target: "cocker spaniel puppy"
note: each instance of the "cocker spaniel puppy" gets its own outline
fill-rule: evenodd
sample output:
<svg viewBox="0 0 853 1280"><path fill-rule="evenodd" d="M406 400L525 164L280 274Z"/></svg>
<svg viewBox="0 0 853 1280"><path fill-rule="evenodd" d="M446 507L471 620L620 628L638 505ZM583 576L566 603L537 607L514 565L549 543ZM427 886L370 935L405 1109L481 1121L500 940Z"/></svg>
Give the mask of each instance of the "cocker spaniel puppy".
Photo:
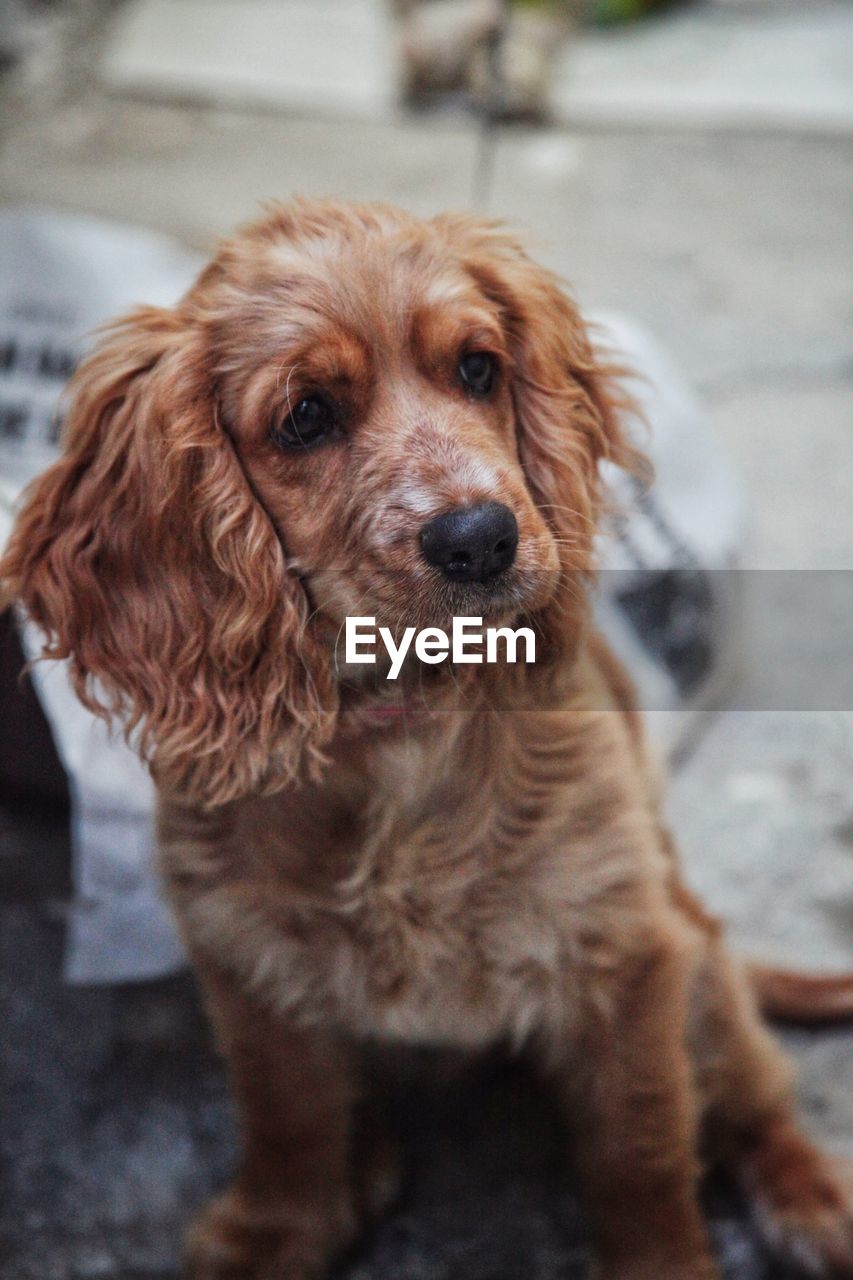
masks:
<svg viewBox="0 0 853 1280"><path fill-rule="evenodd" d="M356 1147L356 1107L370 1086L367 1058L420 1044L477 1052L501 1042L536 1059L564 1106L602 1280L708 1280L717 1275L697 1201L699 1132L748 1193L770 1246L816 1275L853 1276L851 1198L837 1169L807 1140L793 1115L789 1066L758 1018L750 984L725 952L717 927L685 888L665 827L628 682L589 623L588 590L601 503L599 464L641 465L621 429L619 382L595 354L576 307L505 231L463 215L422 221L390 208L300 202L277 207L227 241L174 310L141 309L113 327L73 379L63 458L31 487L2 568L9 590L50 637L49 654L68 658L80 698L124 723L158 780L162 871L229 1067L242 1118L243 1150L234 1186L206 1210L189 1235L190 1277L308 1280L324 1274L389 1188L387 1164ZM347 663L338 643L348 617L372 616L395 637L407 626L449 628L455 615L529 626L538 638L535 664L406 663L393 682L382 665ZM844 1005L845 993L815 986L814 998Z"/></svg>

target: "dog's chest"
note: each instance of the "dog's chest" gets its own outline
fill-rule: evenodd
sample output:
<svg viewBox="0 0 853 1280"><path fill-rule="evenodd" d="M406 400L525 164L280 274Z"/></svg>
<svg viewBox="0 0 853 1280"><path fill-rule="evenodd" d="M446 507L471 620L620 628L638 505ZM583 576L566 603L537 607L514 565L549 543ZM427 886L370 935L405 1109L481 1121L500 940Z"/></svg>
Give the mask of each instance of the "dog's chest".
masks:
<svg viewBox="0 0 853 1280"><path fill-rule="evenodd" d="M297 927L290 927L288 910L281 913L274 966L267 954L266 973L275 972L277 1002L300 1020L337 1022L356 1035L394 1038L423 1043L485 1044L499 1038L522 1040L549 1002L559 1007L558 987L562 941L544 897L523 869L496 861L492 848L461 849L444 839L440 828L419 831L416 838L378 848L351 874L328 886L322 906L300 914Z"/></svg>
<svg viewBox="0 0 853 1280"><path fill-rule="evenodd" d="M473 792L462 770L444 775L439 786L424 788L409 760L395 770L388 761L377 775L388 784L361 809L326 795L323 804L286 805L282 799L261 807L233 845L232 869L242 888L229 904L230 930L240 967L253 987L263 988L287 1016L303 1023L337 1023L358 1036L399 1038L416 1042L480 1045L502 1038L520 1040L546 1016L566 1017L565 964L571 944L565 877L555 884L554 830L542 833L543 807L514 805L494 787ZM221 917L203 911L202 928L218 946L222 946ZM200 920L197 902L191 913Z"/></svg>

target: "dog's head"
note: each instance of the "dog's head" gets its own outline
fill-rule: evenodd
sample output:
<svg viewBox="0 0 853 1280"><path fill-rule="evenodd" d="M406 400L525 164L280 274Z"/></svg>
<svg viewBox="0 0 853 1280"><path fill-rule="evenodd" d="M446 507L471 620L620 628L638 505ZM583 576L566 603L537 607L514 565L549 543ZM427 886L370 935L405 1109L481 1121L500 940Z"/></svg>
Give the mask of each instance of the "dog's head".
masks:
<svg viewBox="0 0 853 1280"><path fill-rule="evenodd" d="M471 218L446 216L424 222L386 207L299 203L277 208L224 244L187 296L173 310L141 309L113 328L72 380L63 458L32 486L2 567L9 586L51 638L50 656L69 656L78 693L90 705L120 715L162 772L196 798L217 803L257 787L281 787L321 752L334 732L341 688L334 643L346 615L375 615L380 625L448 626L452 615L478 615L489 621L532 617L550 655L564 651L581 624L579 586L591 567L602 457L630 467L636 459L619 429L617 384L596 359L580 316L551 275L535 265L505 231Z"/></svg>

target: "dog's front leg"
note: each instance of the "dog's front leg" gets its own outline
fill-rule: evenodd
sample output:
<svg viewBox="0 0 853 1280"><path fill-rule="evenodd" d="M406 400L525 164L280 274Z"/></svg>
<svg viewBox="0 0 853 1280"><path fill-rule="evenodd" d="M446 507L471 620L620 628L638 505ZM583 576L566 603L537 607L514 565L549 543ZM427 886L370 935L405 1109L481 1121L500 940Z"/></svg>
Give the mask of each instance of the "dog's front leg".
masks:
<svg viewBox="0 0 853 1280"><path fill-rule="evenodd" d="M690 964L686 939L664 929L658 937L645 938L638 952L583 979L588 994L577 1053L560 1077L576 1140L578 1169L601 1280L712 1280L717 1276L697 1199L696 1106L686 1039L687 1004Z"/></svg>
<svg viewBox="0 0 853 1280"><path fill-rule="evenodd" d="M240 1117L242 1148L235 1184L205 1209L189 1234L187 1273L191 1280L313 1280L325 1274L332 1259L353 1240L357 1228L351 1183L350 1145L354 1091L346 1046L324 1030L291 1028L258 998L244 991L236 980L200 962L198 968L221 1049L226 1058Z"/></svg>

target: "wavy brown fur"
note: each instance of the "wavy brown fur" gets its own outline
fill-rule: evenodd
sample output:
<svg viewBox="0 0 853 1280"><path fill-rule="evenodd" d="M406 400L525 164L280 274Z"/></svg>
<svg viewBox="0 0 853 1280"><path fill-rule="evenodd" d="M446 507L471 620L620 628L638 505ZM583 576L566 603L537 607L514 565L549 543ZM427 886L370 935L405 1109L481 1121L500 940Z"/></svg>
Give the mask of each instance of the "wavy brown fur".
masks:
<svg viewBox="0 0 853 1280"><path fill-rule="evenodd" d="M47 653L69 657L77 691L87 704L121 716L159 780L162 859L172 902L205 991L243 1119L243 1152L234 1186L202 1215L191 1233L188 1268L194 1280L316 1279L393 1191L387 1147L358 1145L356 1115L373 1079L367 1063L423 1043L474 1053L499 1042L531 1055L551 1078L567 1117L603 1280L709 1280L716 1275L696 1197L700 1127L744 1184L772 1246L823 1276L853 1274L849 1190L795 1123L788 1065L758 1019L750 988L724 949L719 928L683 884L626 676L589 625L588 591L602 504L598 464L641 465L622 430L623 392L592 346L576 307L505 231L468 217L419 220L384 206L279 205L226 243L174 310L141 309L112 329L72 382L63 458L31 487L1 572L50 641ZM380 670L342 666L335 642L347 614L372 614L389 627L447 625L454 613L530 623L541 641L536 666L407 668L396 686ZM488 499L511 508L521 535L515 562L491 585L449 583L420 556L419 530L434 514ZM282 447L289 409L318 392L334 407L336 431L316 449ZM458 379L461 354L489 350L500 368L493 391L473 397Z"/></svg>

